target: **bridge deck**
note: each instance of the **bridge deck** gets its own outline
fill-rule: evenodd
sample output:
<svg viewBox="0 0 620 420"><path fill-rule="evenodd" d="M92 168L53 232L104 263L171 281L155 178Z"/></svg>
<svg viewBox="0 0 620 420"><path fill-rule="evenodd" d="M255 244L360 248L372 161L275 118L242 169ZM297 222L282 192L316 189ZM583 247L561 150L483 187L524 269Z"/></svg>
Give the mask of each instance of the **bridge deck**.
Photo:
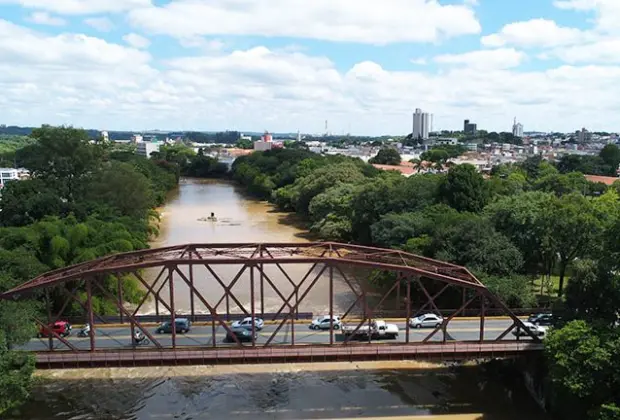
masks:
<svg viewBox="0 0 620 420"><path fill-rule="evenodd" d="M219 349L215 350L183 349L120 351L116 350L85 352L54 351L36 353L37 367L41 369L58 368L115 367L149 366L154 365L199 365L265 363L338 361L430 359L443 361L516 356L530 352L540 352L543 348L541 343L507 341L492 343L457 343L414 345L382 344L364 344L333 347L316 345L257 348Z"/></svg>

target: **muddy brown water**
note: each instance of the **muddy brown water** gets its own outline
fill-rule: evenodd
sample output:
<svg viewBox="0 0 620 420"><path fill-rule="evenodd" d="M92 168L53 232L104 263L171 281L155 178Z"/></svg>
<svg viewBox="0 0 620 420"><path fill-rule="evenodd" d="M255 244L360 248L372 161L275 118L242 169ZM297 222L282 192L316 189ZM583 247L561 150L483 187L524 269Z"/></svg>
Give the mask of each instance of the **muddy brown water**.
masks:
<svg viewBox="0 0 620 420"><path fill-rule="evenodd" d="M476 365L456 367L410 362L384 363L335 363L239 366L164 367L113 369L85 369L38 372L31 400L17 412L3 416L9 419L123 420L268 419L326 419L503 420L543 420L547 419L521 387L514 386ZM224 182L184 180L165 208L161 234L153 246L203 242L279 242L306 241L304 231L290 224L289 216L276 212L269 204L249 199L232 184ZM304 309L316 312L326 309L327 285L317 284L316 292L309 294ZM339 281L337 305L345 305L351 292ZM200 284L206 296L222 292L207 279ZM190 298L182 293L176 293L177 305L182 309L188 308ZM216 223L198 222L212 212L219 218ZM237 291L247 305L249 297L240 287ZM273 273L274 281L284 285L287 280ZM220 268L223 277L233 273ZM269 305L276 306L275 298Z"/></svg>

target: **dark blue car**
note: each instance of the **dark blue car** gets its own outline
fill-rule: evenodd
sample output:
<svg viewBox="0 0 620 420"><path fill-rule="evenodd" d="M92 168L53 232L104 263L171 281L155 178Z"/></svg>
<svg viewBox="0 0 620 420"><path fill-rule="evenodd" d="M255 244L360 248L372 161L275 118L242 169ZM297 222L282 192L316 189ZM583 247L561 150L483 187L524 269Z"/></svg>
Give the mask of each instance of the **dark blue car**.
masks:
<svg viewBox="0 0 620 420"><path fill-rule="evenodd" d="M176 333L181 333L183 334L189 332L191 328L191 323L188 319L184 318L175 319L176 329ZM158 334L167 333L172 333L171 321L166 321L161 324L156 331Z"/></svg>

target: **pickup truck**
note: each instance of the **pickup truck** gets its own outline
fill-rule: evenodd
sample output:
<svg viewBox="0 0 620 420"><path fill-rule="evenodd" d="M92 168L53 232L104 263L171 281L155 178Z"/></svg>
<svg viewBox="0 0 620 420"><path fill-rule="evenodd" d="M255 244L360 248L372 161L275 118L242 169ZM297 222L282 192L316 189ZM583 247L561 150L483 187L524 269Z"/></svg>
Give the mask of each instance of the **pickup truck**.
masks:
<svg viewBox="0 0 620 420"><path fill-rule="evenodd" d="M356 326L351 326L343 325L340 330L342 335L346 337L352 336L352 338L361 340L368 339L369 335L371 339L379 340L380 339L395 339L398 337L399 329L397 325L393 324L389 324L382 320L373 320L370 325L366 324L363 325L355 332Z"/></svg>

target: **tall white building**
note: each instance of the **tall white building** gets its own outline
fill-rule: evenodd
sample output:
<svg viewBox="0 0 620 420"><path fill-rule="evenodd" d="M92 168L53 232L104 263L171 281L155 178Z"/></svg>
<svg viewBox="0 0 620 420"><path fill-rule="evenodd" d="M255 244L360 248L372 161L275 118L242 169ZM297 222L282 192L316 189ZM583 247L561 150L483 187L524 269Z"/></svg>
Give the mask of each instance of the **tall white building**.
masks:
<svg viewBox="0 0 620 420"><path fill-rule="evenodd" d="M522 138L523 136L523 125L520 123L518 123L516 118L515 116L513 124L512 133L514 137Z"/></svg>
<svg viewBox="0 0 620 420"><path fill-rule="evenodd" d="M424 140L428 140L429 136L431 121L431 114L422 112L422 110L418 108L415 111L413 115L413 138L420 138Z"/></svg>

